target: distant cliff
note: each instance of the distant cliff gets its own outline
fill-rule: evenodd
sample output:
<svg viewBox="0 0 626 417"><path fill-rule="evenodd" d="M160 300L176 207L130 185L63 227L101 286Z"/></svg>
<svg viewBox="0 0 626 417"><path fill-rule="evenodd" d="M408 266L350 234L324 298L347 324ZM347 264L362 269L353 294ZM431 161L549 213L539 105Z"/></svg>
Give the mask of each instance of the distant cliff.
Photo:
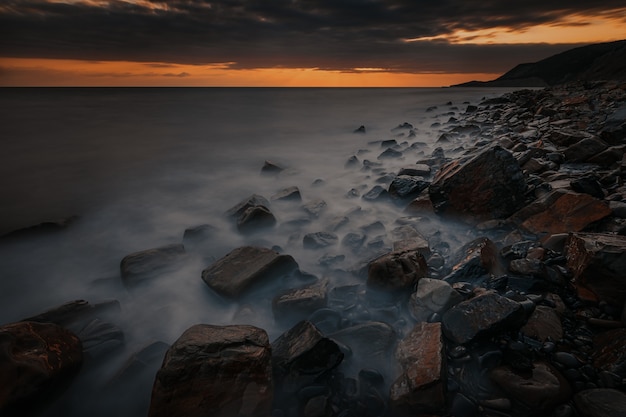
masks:
<svg viewBox="0 0 626 417"><path fill-rule="evenodd" d="M570 82L579 81L614 80L626 80L626 40L613 42L594 44L572 49L534 63L520 64L495 80L485 82L473 81L455 86L486 86L501 87L513 86L528 87L535 86L539 87L550 86Z"/></svg>

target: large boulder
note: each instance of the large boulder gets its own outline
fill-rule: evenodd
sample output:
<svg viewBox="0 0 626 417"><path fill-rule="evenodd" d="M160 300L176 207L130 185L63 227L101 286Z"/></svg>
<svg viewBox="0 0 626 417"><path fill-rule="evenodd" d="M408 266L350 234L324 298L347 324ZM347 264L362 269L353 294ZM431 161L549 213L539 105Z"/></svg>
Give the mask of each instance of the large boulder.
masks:
<svg viewBox="0 0 626 417"><path fill-rule="evenodd" d="M607 149L608 145L603 141L597 138L585 138L570 146L564 150L565 157L568 162L583 162Z"/></svg>
<svg viewBox="0 0 626 417"><path fill-rule="evenodd" d="M396 351L396 357L402 369L402 374L392 385L390 389L390 401L395 410L417 416L421 413L435 413L443 411L445 404L446 367L445 362L445 352L440 323L422 323L417 324L405 338L399 342Z"/></svg>
<svg viewBox="0 0 626 417"><path fill-rule="evenodd" d="M574 401L579 414L583 417L609 417L626 416L626 393L613 389L596 388L582 391L578 393L574 396Z"/></svg>
<svg viewBox="0 0 626 417"><path fill-rule="evenodd" d="M56 324L27 321L0 326L0 415L7 416L29 415L59 395L71 382L81 367L83 361L82 344L76 335Z"/></svg>
<svg viewBox="0 0 626 417"><path fill-rule="evenodd" d="M479 336L492 334L505 329L520 327L525 319L524 309L521 304L492 292L488 292L460 303L453 307L444 314L442 321L444 334L451 341L458 344L467 344Z"/></svg>
<svg viewBox="0 0 626 417"><path fill-rule="evenodd" d="M121 277L124 284L127 288L132 288L157 275L167 271L174 267L185 255L185 247L181 244L172 244L165 246L141 251L130 254L124 257L120 264Z"/></svg>
<svg viewBox="0 0 626 417"><path fill-rule="evenodd" d="M535 234L555 234L581 231L590 224L609 216L612 212L608 204L589 195L571 192L562 189L558 189L512 215L510 220L519 225L528 232Z"/></svg>
<svg viewBox="0 0 626 417"><path fill-rule="evenodd" d="M451 286L448 282L442 280L427 278L422 278L418 283L416 292L411 295L411 300L409 304L409 308L413 317L418 321L426 321L433 313L442 314L453 306L463 301L463 297L455 290Z"/></svg>
<svg viewBox="0 0 626 417"><path fill-rule="evenodd" d="M298 264L290 255L281 255L277 252L270 249L250 246L243 246L235 249L201 272L202 278L209 287L219 294L231 298L239 297L254 286L263 282L292 272L298 269Z"/></svg>
<svg viewBox="0 0 626 417"><path fill-rule="evenodd" d="M410 290L417 283L419 279L426 276L427 272L427 264L422 254L417 250L407 250L388 253L372 261L368 265L368 272L367 285L372 288L390 291L401 290Z"/></svg>
<svg viewBox="0 0 626 417"><path fill-rule="evenodd" d="M567 267L572 271L575 284L591 290L602 300L621 308L626 301L626 253L626 236L607 234L592 234L574 233L569 235L566 244Z"/></svg>
<svg viewBox="0 0 626 417"><path fill-rule="evenodd" d="M594 346L592 357L593 364L596 369L600 369L609 372L617 374L622 378L626 378L626 348L626 328L620 328L607 331L596 335L593 340Z"/></svg>
<svg viewBox="0 0 626 417"><path fill-rule="evenodd" d="M526 183L521 168L516 160L510 152L497 145L467 159L458 159L443 166L437 173L429 188L430 198L436 213L459 217L468 220L476 222L497 218L505 218L511 215L524 204L526 187Z"/></svg>
<svg viewBox="0 0 626 417"><path fill-rule="evenodd" d="M176 416L197 417L210 415L216 417L230 417L235 415L249 417L264 417L270 415L273 396L273 388L271 368L271 350L267 334L264 330L251 326L216 326L200 324L187 329L170 348L166 354L161 368L155 378L148 417L165 417Z"/></svg>

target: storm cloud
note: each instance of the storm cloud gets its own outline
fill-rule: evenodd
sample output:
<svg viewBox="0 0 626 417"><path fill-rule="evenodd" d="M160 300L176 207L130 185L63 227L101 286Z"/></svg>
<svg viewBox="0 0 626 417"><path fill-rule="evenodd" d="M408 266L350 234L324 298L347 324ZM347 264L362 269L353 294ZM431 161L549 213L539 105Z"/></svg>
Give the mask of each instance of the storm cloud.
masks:
<svg viewBox="0 0 626 417"><path fill-rule="evenodd" d="M143 0L131 2L116 0L51 1L39 0L5 0L0 6L0 56L27 58L58 58L92 60L124 60L205 65L224 62L231 69L267 68L317 68L351 72L356 68L379 68L400 72L436 72L443 71L466 72L502 72L517 63L537 60L572 47L558 44L484 45L454 44L440 39L406 42L411 39L449 35L459 30L471 31L499 27L519 29L538 24L554 23L560 17L571 15L601 16L612 15L626 16L623 0L608 0L591 2L554 0L515 2L502 1L432 0L182 0L167 1Z"/></svg>

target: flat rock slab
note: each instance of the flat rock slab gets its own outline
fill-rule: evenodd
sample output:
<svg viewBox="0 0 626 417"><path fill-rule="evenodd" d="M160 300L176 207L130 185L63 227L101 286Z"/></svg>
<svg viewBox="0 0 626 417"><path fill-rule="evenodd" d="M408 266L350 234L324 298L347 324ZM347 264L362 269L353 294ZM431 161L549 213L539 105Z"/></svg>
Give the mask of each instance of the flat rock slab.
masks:
<svg viewBox="0 0 626 417"><path fill-rule="evenodd" d="M166 417L175 416L198 417L204 416L227 417L235 416L258 417L270 415L273 396L273 389L271 367L271 350L267 334L264 330L251 326L227 326L195 325L184 332L166 353L162 366L155 379L149 413L149 417Z"/></svg>
<svg viewBox="0 0 626 417"><path fill-rule="evenodd" d="M131 288L140 284L145 280L150 278L157 274L167 270L173 266L185 256L185 247L181 244L173 244L137 252L128 255L123 258L120 265L121 276L124 284L127 288Z"/></svg>
<svg viewBox="0 0 626 417"><path fill-rule="evenodd" d="M490 374L491 380L495 383L514 400L519 402L530 408L535 413L543 413L550 412L556 406L568 400L571 395L571 389L567 381L558 371L548 364L544 362L534 362L532 370L521 374L506 366L495 367Z"/></svg>
<svg viewBox="0 0 626 417"><path fill-rule="evenodd" d="M250 246L245 246L235 249L217 261L209 267L202 271L202 278L209 287L219 294L231 298L239 297L254 286L266 280L270 280L298 269L298 264L290 255L282 255L270 249Z"/></svg>
<svg viewBox="0 0 626 417"><path fill-rule="evenodd" d="M468 159L456 160L442 167L437 173L429 189L430 198L436 213L458 217L474 222L478 222L498 218L505 218L511 215L524 204L526 185L523 173L517 161L510 152L497 145Z"/></svg>
<svg viewBox="0 0 626 417"><path fill-rule="evenodd" d="M33 408L53 399L68 386L80 369L83 361L82 345L77 335L53 323L19 322L0 326L0 415L29 415Z"/></svg>
<svg viewBox="0 0 626 417"><path fill-rule="evenodd" d="M612 212L608 204L589 195L570 192L563 190L555 190L540 200L528 206L511 216L511 220L529 232L535 234L554 234L580 231L590 224L609 216Z"/></svg>
<svg viewBox="0 0 626 417"><path fill-rule="evenodd" d="M566 255L568 268L573 272L575 283L591 290L602 300L619 307L623 306L626 301L626 236L607 234L582 234L574 233L569 236L566 242Z"/></svg>
<svg viewBox="0 0 626 417"><path fill-rule="evenodd" d="M621 417L626 416L626 394L620 391L613 389L605 389L600 388L596 389L585 390L578 393L574 396L574 401L577 409L582 416L587 417Z"/></svg>
<svg viewBox="0 0 626 417"><path fill-rule="evenodd" d="M446 312L443 316L443 332L448 339L457 344L464 344L470 342L476 337L494 333L507 328L521 326L525 318L524 310L521 304L492 292L488 292L484 294L458 304Z"/></svg>
<svg viewBox="0 0 626 417"><path fill-rule="evenodd" d="M413 415L424 413L442 411L445 406L445 381L446 377L445 354L440 323L422 323L417 324L407 336L399 342L395 355L402 369L402 374L392 385L390 389L390 401L394 409Z"/></svg>

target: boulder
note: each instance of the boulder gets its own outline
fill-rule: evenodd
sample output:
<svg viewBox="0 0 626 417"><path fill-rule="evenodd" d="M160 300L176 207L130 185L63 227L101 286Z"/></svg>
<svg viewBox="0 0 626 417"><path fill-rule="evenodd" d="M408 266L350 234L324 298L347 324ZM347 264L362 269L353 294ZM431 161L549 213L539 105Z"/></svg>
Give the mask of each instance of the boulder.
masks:
<svg viewBox="0 0 626 417"><path fill-rule="evenodd" d="M7 416L29 415L54 399L68 387L80 369L83 361L82 344L76 335L56 324L27 321L0 326L0 415Z"/></svg>
<svg viewBox="0 0 626 417"><path fill-rule="evenodd" d="M607 234L593 234L573 233L568 236L565 251L568 268L572 271L575 284L591 290L601 299L620 308L626 303L626 276L624 272L626 268L626 236Z"/></svg>
<svg viewBox="0 0 626 417"><path fill-rule="evenodd" d="M123 258L120 265L121 276L124 284L127 288L135 287L150 278L167 271L176 265L185 255L185 247L181 244L173 244L152 249L136 252L128 255Z"/></svg>
<svg viewBox="0 0 626 417"><path fill-rule="evenodd" d="M292 186L286 188L279 191L275 194L271 196L271 200L290 201L300 201L302 200L301 196L300 191L297 186Z"/></svg>
<svg viewBox="0 0 626 417"><path fill-rule="evenodd" d="M363 245L367 237L364 233L348 232L341 241L341 245L348 248L354 252L358 252Z"/></svg>
<svg viewBox="0 0 626 417"><path fill-rule="evenodd" d="M336 234L331 232L316 232L306 234L303 238L303 247L306 249L317 249L326 247L334 245L338 243L338 238Z"/></svg>
<svg viewBox="0 0 626 417"><path fill-rule="evenodd" d="M614 373L618 375L622 378L626 378L626 348L626 328L622 328L605 331L596 335L593 340L594 344L594 350L592 356L592 361L595 368Z"/></svg>
<svg viewBox="0 0 626 417"><path fill-rule="evenodd" d="M283 321L287 318L296 322L300 316L306 316L321 308L326 307L328 296L328 279L324 279L320 281L302 288L290 289L274 297L272 304L274 316L277 321Z"/></svg>
<svg viewBox="0 0 626 417"><path fill-rule="evenodd" d="M403 155L402 152L396 150L392 148L388 148L380 154L377 159L386 159L399 158Z"/></svg>
<svg viewBox="0 0 626 417"><path fill-rule="evenodd" d="M490 373L490 379L514 400L522 404L530 409L533 415L549 415L552 410L558 405L563 403L570 399L571 393L571 389L566 379L555 369L550 365L544 362L534 362L532 370L525 372L516 371L508 366L500 366L493 369Z"/></svg>
<svg viewBox="0 0 626 417"><path fill-rule="evenodd" d="M388 191L391 196L395 198L402 199L412 198L418 195L430 185L423 177L404 175L399 175L393 179L389 187Z"/></svg>
<svg viewBox="0 0 626 417"><path fill-rule="evenodd" d="M246 209L237 220L237 227L240 232L245 233L250 233L273 227L276 223L276 219L270 210L264 206L254 206Z"/></svg>
<svg viewBox="0 0 626 417"><path fill-rule="evenodd" d="M621 417L626 416L626 393L613 389L597 388L581 391L574 396L574 403L579 414L583 417Z"/></svg>
<svg viewBox="0 0 626 417"><path fill-rule="evenodd" d="M226 215L236 220L250 207L260 206L269 207L270 204L268 200L262 196L257 194L254 194L249 197L243 200L231 208L226 212Z"/></svg>
<svg viewBox="0 0 626 417"><path fill-rule="evenodd" d="M521 327L525 319L524 309L521 304L492 292L487 292L456 305L444 313L442 320L444 334L451 341L458 344L466 344L480 336L493 334L505 329Z"/></svg>
<svg viewBox="0 0 626 417"><path fill-rule="evenodd" d="M167 352L162 365L155 378L148 417L184 416L189 417L211 416L220 417L242 416L251 417L264 417L270 415L273 396L271 350L267 334L264 330L251 326L216 326L200 324L187 329Z"/></svg>
<svg viewBox="0 0 626 417"><path fill-rule="evenodd" d="M411 300L409 306L411 314L418 322L426 321L433 313L442 314L453 306L463 301L463 297L455 290L446 281L428 278L423 278L419 280L416 292L411 295Z"/></svg>
<svg viewBox="0 0 626 417"><path fill-rule="evenodd" d="M445 352L440 323L422 323L417 324L406 337L399 342L395 355L402 369L402 374L392 385L390 389L390 401L393 408L398 411L417 416L421 413L435 413L442 412L445 406L446 367L445 362Z"/></svg>
<svg viewBox="0 0 626 417"><path fill-rule="evenodd" d="M389 194L387 190L383 187L379 185L376 185L364 194L363 193L362 199L369 201L383 201L389 198Z"/></svg>
<svg viewBox="0 0 626 417"><path fill-rule="evenodd" d="M488 275L500 275L504 273L503 261L498 248L489 238L483 237L474 240L463 246L452 258L452 266L451 271L444 279L451 284L463 281L475 282L480 279Z"/></svg>
<svg viewBox="0 0 626 417"><path fill-rule="evenodd" d="M570 192L558 188L539 200L522 209L513 215L510 220L530 233L541 235L546 234L554 234L580 231L592 223L610 215L611 210L608 204L589 195Z"/></svg>
<svg viewBox="0 0 626 417"><path fill-rule="evenodd" d="M570 184L571 187L575 192L588 194L596 198L601 200L605 198L604 192L600 184L594 176L588 175L571 181Z"/></svg>
<svg viewBox="0 0 626 417"><path fill-rule="evenodd" d="M453 161L443 166L437 173L429 188L430 198L436 213L458 217L475 222L479 222L496 218L505 218L511 215L523 205L525 200L526 184L521 168L511 153L499 146L494 146L472 157Z"/></svg>
<svg viewBox="0 0 626 417"><path fill-rule="evenodd" d="M202 271L202 278L209 287L219 294L231 298L239 297L256 285L266 280L270 280L292 272L298 269L298 264L290 255L281 255L277 252L269 249L250 246L245 246L235 249Z"/></svg>
<svg viewBox="0 0 626 417"><path fill-rule="evenodd" d="M570 146L564 150L565 157L567 162L584 162L596 155L607 149L608 145L603 141L597 138L585 138Z"/></svg>
<svg viewBox="0 0 626 417"><path fill-rule="evenodd" d="M554 308L543 306L537 306L529 318L527 322L521 329L521 333L534 339L544 342L549 340L555 342L561 340L564 334L561 320Z"/></svg>
<svg viewBox="0 0 626 417"><path fill-rule="evenodd" d="M326 209L327 204L324 200L319 199L308 202L301 207L310 217L315 218L319 217L322 211Z"/></svg>
<svg viewBox="0 0 626 417"><path fill-rule="evenodd" d="M417 283L419 279L426 276L427 272L427 265L424 256L417 250L407 250L409 251L392 252L379 257L375 259L368 264L368 269L367 286L374 288L388 291L403 290L410 290Z"/></svg>
<svg viewBox="0 0 626 417"><path fill-rule="evenodd" d="M277 164L271 161L267 160L265 160L264 164L261 170L261 174L268 175L277 175L284 171L284 168Z"/></svg>

